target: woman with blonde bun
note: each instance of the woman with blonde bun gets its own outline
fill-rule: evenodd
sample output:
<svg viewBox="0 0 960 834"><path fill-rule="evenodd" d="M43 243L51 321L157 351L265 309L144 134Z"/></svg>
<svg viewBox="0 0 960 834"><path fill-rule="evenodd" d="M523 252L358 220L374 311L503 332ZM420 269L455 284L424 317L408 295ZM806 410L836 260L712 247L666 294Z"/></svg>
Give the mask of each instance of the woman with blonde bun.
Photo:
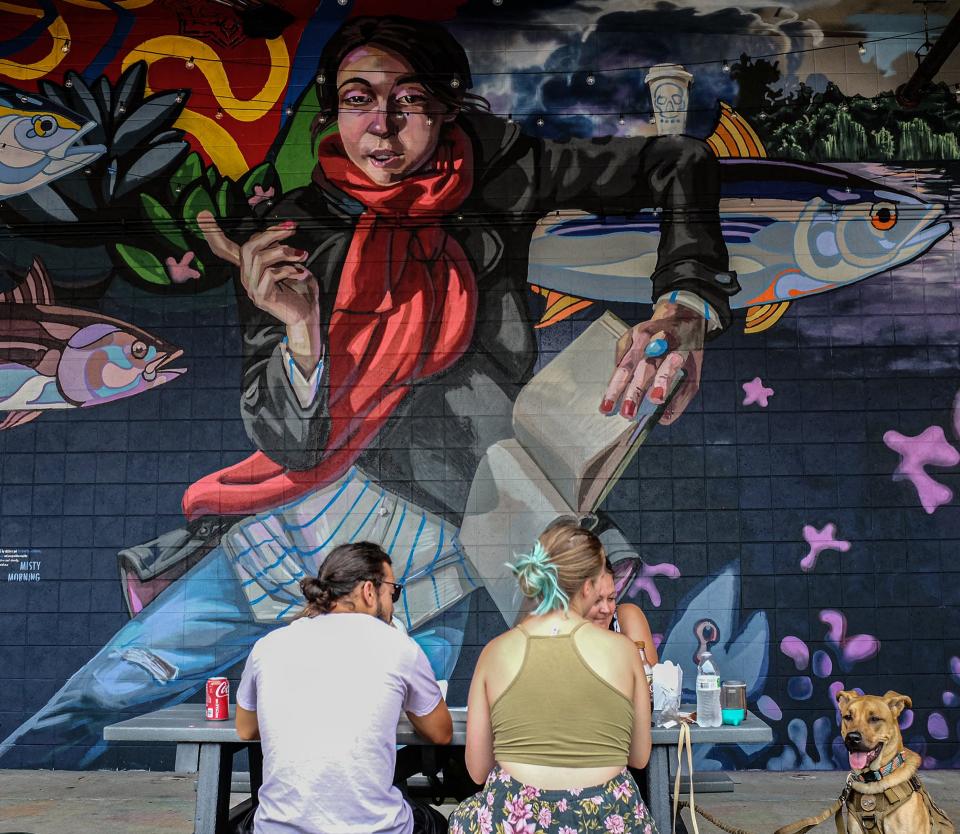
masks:
<svg viewBox="0 0 960 834"><path fill-rule="evenodd" d="M624 635L585 626L590 622L585 617L596 601L606 558L600 539L569 519L558 519L541 534L530 552L511 564L522 594L529 599L534 611L522 623L487 644L477 663L468 698L466 764L472 780L485 783L482 792L462 802L450 817L450 834L484 834L496 830L558 834L595 830L651 834L657 830L628 768L644 768L650 755L650 701L644 670L632 642Z"/></svg>

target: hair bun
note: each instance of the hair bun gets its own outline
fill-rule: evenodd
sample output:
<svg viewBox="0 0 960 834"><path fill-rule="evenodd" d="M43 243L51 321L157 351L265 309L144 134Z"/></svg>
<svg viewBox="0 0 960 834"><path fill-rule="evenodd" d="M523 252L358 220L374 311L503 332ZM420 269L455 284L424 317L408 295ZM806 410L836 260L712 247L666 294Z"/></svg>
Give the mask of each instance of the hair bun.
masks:
<svg viewBox="0 0 960 834"><path fill-rule="evenodd" d="M302 593L308 603L314 603L322 601L323 598L329 595L329 590L325 582L315 577L306 577L300 581L299 585Z"/></svg>

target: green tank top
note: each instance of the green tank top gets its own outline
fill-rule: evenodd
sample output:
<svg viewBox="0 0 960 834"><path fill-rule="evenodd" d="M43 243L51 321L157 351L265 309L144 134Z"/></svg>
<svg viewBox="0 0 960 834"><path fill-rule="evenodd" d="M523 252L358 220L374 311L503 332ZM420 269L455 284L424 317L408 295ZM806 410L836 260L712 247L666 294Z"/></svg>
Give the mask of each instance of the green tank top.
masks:
<svg viewBox="0 0 960 834"><path fill-rule="evenodd" d="M577 647L574 636L584 622L568 634L553 636L529 636L522 626L518 627L527 640L520 671L490 708L495 758L499 761L561 767L625 766L627 762L635 710L631 701L589 667Z"/></svg>

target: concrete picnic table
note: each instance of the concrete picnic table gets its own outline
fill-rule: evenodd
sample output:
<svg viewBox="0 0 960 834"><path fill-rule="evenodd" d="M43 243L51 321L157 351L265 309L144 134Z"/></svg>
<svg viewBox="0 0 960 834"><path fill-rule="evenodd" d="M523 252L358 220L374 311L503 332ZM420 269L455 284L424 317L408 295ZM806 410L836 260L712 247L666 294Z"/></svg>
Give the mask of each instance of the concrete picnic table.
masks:
<svg viewBox="0 0 960 834"><path fill-rule="evenodd" d="M203 704L179 704L108 726L103 730L106 741L173 742L177 743L175 771L186 773L198 773L195 825L195 834L225 834L231 814L229 800L234 754L242 749L249 749L251 792L254 797L262 782L262 759L259 753L259 741L246 742L239 739L234 728L234 705L230 705L230 719L226 721L206 721ZM649 808L661 831L669 831L671 817L669 771L669 755L675 751L679 736L679 727L665 728L653 726L651 730L652 748L649 766ZM746 720L738 726L724 726L706 729L694 725L691 729L692 744L715 743L756 744L772 741L772 729L749 711ZM429 746L428 742L417 736L407 718L401 715L397 731L397 744ZM466 739L466 708L451 707L454 728L452 746L464 746ZM231 811L236 815L252 805L252 798ZM693 707L683 707L684 712L692 711Z"/></svg>

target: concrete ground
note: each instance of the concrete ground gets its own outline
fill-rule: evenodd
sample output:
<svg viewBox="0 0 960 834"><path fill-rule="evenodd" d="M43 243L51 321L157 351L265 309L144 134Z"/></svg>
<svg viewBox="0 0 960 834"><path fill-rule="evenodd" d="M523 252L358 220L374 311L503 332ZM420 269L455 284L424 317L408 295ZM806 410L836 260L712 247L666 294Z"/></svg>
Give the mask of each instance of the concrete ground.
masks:
<svg viewBox="0 0 960 834"><path fill-rule="evenodd" d="M67 832L94 832L98 834L191 834L193 826L195 776L141 771L110 771L86 772L19 770L0 770L0 834L63 834ZM698 803L727 824L761 834L767 834L781 825L817 813L834 800L841 790L844 774L837 772L778 773L747 771L730 774L736 786L733 793L700 794ZM923 772L922 778L931 794L952 819L960 822L960 771ZM717 828L701 820L700 831L704 834L716 832ZM813 831L834 832L831 820ZM244 797L235 794L234 804ZM668 826L661 834L669 834Z"/></svg>

